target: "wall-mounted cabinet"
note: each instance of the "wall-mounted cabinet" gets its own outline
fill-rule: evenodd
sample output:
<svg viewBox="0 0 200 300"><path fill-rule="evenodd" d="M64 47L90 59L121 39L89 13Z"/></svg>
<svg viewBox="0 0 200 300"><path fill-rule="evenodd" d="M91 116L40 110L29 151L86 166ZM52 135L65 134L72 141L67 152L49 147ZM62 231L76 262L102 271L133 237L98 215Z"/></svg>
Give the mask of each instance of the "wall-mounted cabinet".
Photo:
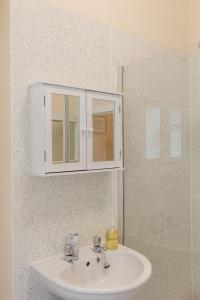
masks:
<svg viewBox="0 0 200 300"><path fill-rule="evenodd" d="M31 116L31 175L43 176L68 172L85 171L105 169L122 168L122 116L121 112L122 98L120 94L118 94L92 91L81 89L41 83L30 86Z"/></svg>

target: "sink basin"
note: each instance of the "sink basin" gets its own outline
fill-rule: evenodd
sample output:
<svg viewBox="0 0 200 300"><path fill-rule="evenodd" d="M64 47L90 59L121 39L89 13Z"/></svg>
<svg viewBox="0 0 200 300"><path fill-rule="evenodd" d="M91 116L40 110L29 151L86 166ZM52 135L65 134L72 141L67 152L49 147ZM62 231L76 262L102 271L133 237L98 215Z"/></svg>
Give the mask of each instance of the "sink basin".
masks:
<svg viewBox="0 0 200 300"><path fill-rule="evenodd" d="M53 294L67 300L133 300L135 296L151 276L152 268L148 259L136 251L120 245L117 251L106 251L107 262L111 265L108 269L104 269L102 263L97 263L96 256L92 251L92 246L85 247L80 249L79 260L75 262L71 263L66 262L63 255L52 257L32 263L32 268L34 276Z"/></svg>

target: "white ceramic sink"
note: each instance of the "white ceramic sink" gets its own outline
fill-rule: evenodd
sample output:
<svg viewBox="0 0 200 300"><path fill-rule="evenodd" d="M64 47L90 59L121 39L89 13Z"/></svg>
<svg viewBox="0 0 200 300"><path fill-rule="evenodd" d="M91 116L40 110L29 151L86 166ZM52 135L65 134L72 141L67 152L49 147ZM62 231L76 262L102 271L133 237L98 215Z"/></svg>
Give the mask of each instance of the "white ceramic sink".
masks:
<svg viewBox="0 0 200 300"><path fill-rule="evenodd" d="M148 259L139 253L124 246L119 246L118 250L114 251L106 251L107 260L110 265L110 268L104 270L102 263L97 263L95 253L92 252L92 247L88 246L80 249L79 261L71 263L66 262L63 255L53 257L32 263L32 267L33 273L42 284L53 294L67 300L133 300L135 296L149 278L151 275L152 270L151 265Z"/></svg>

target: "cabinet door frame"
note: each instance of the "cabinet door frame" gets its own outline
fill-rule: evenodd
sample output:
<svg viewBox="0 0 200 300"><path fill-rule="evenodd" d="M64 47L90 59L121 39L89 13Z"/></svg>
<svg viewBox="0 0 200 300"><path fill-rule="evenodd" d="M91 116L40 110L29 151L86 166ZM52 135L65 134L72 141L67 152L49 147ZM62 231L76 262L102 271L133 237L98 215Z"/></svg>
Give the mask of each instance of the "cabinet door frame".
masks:
<svg viewBox="0 0 200 300"><path fill-rule="evenodd" d="M119 95L110 94L97 92L92 92L86 92L87 106L87 170L98 169L105 169L118 168L122 167L122 122L121 113L122 97ZM92 104L92 99L108 101L113 101L115 110L114 131L114 155L115 159L111 161L93 161L93 125Z"/></svg>
<svg viewBox="0 0 200 300"><path fill-rule="evenodd" d="M45 173L51 173L72 171L79 170L86 170L86 113L85 115L86 106L85 91L73 89L74 88L50 87L45 87L44 95L45 97L45 105L44 112L45 126L44 130L45 144L45 148L44 150L46 155L45 168ZM79 135L79 161L70 163L66 162L62 163L53 163L52 156L52 98L51 94L58 94L66 96L75 96L79 97L79 128L80 126Z"/></svg>

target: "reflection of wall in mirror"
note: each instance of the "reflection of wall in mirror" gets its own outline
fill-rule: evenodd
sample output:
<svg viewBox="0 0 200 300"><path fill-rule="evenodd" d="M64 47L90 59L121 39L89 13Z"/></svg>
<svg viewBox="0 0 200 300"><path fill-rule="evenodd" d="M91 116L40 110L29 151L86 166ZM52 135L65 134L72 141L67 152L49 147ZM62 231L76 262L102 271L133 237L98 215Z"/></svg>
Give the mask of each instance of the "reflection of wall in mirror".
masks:
<svg viewBox="0 0 200 300"><path fill-rule="evenodd" d="M92 104L92 110L94 114L98 114L101 113L99 114L108 113L114 111L114 101L108 100L97 99L93 99Z"/></svg>
<svg viewBox="0 0 200 300"><path fill-rule="evenodd" d="M51 95L52 99L52 113L57 113L64 114L65 112L65 95L57 94L53 94Z"/></svg>
<svg viewBox="0 0 200 300"><path fill-rule="evenodd" d="M99 114L93 115L93 160L96 161L110 161L114 159L113 150L114 150L113 143L113 116L112 112L107 114Z"/></svg>
<svg viewBox="0 0 200 300"><path fill-rule="evenodd" d="M68 115L69 121L75 121L73 122L77 121L79 109L78 106L79 105L78 98L77 96L67 96L68 102Z"/></svg>

